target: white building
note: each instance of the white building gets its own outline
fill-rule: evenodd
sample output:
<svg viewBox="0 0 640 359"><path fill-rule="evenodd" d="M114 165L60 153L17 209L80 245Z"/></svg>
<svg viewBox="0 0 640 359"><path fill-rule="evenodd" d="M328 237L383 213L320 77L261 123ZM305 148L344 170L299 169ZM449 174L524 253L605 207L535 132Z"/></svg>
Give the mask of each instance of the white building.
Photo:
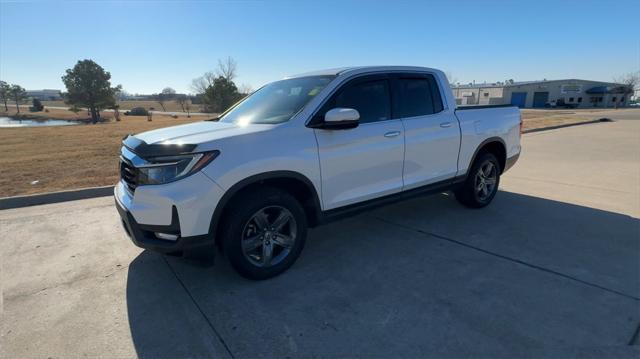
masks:
<svg viewBox="0 0 640 359"><path fill-rule="evenodd" d="M42 90L27 90L27 93L29 97L36 98L42 101L48 101L59 100L63 97L61 97L61 92L60 90L48 89L44 89Z"/></svg>
<svg viewBox="0 0 640 359"><path fill-rule="evenodd" d="M452 87L456 101L460 105L477 105L510 104L523 108L565 107L578 108L608 107L627 107L633 94L625 91L626 87L622 84L575 79L567 79L563 80L552 80L482 84L472 84Z"/></svg>

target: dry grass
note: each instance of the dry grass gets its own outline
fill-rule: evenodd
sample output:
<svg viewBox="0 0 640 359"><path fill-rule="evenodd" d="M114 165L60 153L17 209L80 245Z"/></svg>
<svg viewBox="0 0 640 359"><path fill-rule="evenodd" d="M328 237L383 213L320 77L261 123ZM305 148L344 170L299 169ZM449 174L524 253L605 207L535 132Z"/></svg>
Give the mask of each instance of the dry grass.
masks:
<svg viewBox="0 0 640 359"><path fill-rule="evenodd" d="M145 116L122 116L120 122L111 121L104 123L72 126L21 128L0 128L0 197L38 193L115 184L118 178L117 161L122 138L127 134L203 120L209 116L193 116L189 119L182 115L175 119L165 115L154 115L152 122L148 122ZM588 116L579 116L575 110L523 110L524 128L529 129L546 127L589 120ZM50 109L49 113L28 114L46 118L69 119L86 118L86 113L82 112L78 115L65 110ZM102 114L108 118L114 116L111 112Z"/></svg>
<svg viewBox="0 0 640 359"><path fill-rule="evenodd" d="M176 119L165 115L154 115L151 123L143 116L122 116L122 121L118 122L113 121L91 125L62 126L23 128L0 128L0 197L55 191L94 186L111 185L117 182L117 170L119 149L122 138L127 134L203 120L207 116L193 116L189 119L182 115ZM45 117L73 119L77 116L69 111L51 110ZM32 181L39 181L32 186Z"/></svg>
<svg viewBox="0 0 640 359"><path fill-rule="evenodd" d="M535 109L523 109L521 110L523 121L523 129L528 130L570 124L585 122L592 120L593 114L597 112L604 111L603 109L565 109L561 110Z"/></svg>

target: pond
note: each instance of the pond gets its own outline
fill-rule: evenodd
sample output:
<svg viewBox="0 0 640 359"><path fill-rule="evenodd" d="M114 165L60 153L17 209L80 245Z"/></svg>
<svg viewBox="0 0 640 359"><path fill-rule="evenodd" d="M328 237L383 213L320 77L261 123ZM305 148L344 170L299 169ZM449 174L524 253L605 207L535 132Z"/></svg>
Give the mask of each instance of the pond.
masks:
<svg viewBox="0 0 640 359"><path fill-rule="evenodd" d="M9 117L0 117L0 128L30 127L53 126L61 126L76 125L84 123L83 122L75 121L48 119L37 120L35 119L21 119Z"/></svg>

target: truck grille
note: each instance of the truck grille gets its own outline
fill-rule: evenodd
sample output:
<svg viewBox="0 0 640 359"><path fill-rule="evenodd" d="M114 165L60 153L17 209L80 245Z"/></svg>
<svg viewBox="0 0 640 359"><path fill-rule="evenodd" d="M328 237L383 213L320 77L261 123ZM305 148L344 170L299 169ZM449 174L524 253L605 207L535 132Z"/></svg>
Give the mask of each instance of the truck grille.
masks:
<svg viewBox="0 0 640 359"><path fill-rule="evenodd" d="M125 159L126 158L120 157L120 176L123 181L129 190L133 193L136 189L137 185L138 170L134 167L132 163Z"/></svg>

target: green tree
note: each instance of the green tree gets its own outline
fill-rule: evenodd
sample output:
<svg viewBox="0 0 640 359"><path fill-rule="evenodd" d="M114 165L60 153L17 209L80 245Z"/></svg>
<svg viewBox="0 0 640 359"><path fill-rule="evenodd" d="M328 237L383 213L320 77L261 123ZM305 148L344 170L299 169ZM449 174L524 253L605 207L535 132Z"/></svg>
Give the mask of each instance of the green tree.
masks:
<svg viewBox="0 0 640 359"><path fill-rule="evenodd" d="M206 90L203 97L203 101L205 105L205 109L210 112L214 112L219 113L223 112L243 97L239 92L234 82L222 76L218 76Z"/></svg>
<svg viewBox="0 0 640 359"><path fill-rule="evenodd" d="M12 85L10 89L10 94L13 100L15 101L16 105L16 109L17 113L20 113L19 104L20 101L22 101L27 98L27 94L25 89L18 85Z"/></svg>
<svg viewBox="0 0 640 359"><path fill-rule="evenodd" d="M74 105L68 109L70 111L75 113L77 117L78 114L81 110L81 108L80 108L75 105Z"/></svg>
<svg viewBox="0 0 640 359"><path fill-rule="evenodd" d="M39 112L37 111L41 111L45 108L44 107L39 99L35 98L33 98L32 101L32 108L33 110Z"/></svg>
<svg viewBox="0 0 640 359"><path fill-rule="evenodd" d="M10 96L10 93L11 87L8 83L4 81L0 81L0 97L4 103L5 111L6 112L8 111L8 107L7 103Z"/></svg>
<svg viewBox="0 0 640 359"><path fill-rule="evenodd" d="M84 106L88 108L94 124L100 119L100 110L111 107L115 105L115 94L120 90L120 86L112 88L110 83L111 75L95 62L91 60L81 60L71 69L66 69L66 74L62 76L62 80L68 90L64 95L65 99L65 103L77 106Z"/></svg>

